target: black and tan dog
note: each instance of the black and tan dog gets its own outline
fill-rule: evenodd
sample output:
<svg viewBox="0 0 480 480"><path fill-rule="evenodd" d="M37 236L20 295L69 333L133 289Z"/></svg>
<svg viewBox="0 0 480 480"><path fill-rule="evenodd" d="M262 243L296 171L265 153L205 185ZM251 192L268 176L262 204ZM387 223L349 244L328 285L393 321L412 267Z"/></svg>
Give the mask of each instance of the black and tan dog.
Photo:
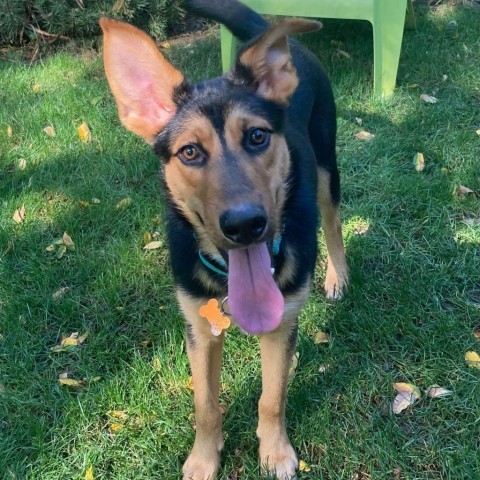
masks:
<svg viewBox="0 0 480 480"><path fill-rule="evenodd" d="M292 478L299 463L285 431L285 401L288 371L297 336L297 317L308 294L316 261L318 205L323 222L328 254L325 288L328 298L339 298L348 279L338 209L340 190L335 155L336 118L334 102L329 82L317 59L287 35L317 30L318 22L293 19L271 26L261 17L237 1L189 0L187 5L193 12L221 22L246 44L240 52L235 66L224 76L193 85L161 55L151 38L131 25L102 18L105 70L124 126L150 143L162 160L168 203L167 233L178 299L186 318L188 351L195 388L196 436L193 448L183 467L184 479L202 480L214 477L218 468L223 441L218 396L224 329L229 324L218 305L224 305L232 319L247 333L259 335L262 366L262 392L259 404L258 434L262 467L282 479Z"/></svg>

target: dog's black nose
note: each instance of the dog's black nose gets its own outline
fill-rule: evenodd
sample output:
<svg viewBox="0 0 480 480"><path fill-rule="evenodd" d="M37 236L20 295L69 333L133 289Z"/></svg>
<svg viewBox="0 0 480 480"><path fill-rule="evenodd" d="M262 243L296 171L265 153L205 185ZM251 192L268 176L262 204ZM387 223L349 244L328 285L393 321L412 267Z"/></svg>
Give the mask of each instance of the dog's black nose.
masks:
<svg viewBox="0 0 480 480"><path fill-rule="evenodd" d="M247 245L260 238L265 230L267 223L267 217L263 206L255 204L245 203L237 206L222 213L219 219L221 229L225 237L234 242L240 244Z"/></svg>

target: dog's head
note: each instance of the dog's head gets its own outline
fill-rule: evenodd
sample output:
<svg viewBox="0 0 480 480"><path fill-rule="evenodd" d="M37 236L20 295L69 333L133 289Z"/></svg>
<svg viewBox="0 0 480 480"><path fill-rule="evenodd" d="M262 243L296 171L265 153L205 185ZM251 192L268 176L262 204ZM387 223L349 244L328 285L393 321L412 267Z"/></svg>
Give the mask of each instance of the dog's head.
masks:
<svg viewBox="0 0 480 480"><path fill-rule="evenodd" d="M305 20L287 20L272 27L240 52L236 65L226 76L194 85L186 82L183 75L164 58L151 38L131 25L104 18L100 22L104 35L104 60L107 77L118 107L119 117L125 127L148 141L164 160L164 173L167 187L173 201L193 226L204 251L213 253L271 240L281 229L282 209L285 201L290 163L289 153L283 133L285 108L298 83L287 42L287 35L318 29L319 23Z"/></svg>

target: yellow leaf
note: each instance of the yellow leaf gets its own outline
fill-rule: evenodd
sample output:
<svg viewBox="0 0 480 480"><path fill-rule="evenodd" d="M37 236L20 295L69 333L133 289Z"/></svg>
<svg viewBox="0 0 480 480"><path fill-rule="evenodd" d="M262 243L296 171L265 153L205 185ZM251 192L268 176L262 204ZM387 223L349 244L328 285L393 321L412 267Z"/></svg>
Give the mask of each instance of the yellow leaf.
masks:
<svg viewBox="0 0 480 480"><path fill-rule="evenodd" d="M421 398L421 392L418 387L415 386L415 385L403 382L393 383L393 388L399 393L409 393L413 394L418 397L416 398Z"/></svg>
<svg viewBox="0 0 480 480"><path fill-rule="evenodd" d="M86 122L83 122L77 129L77 133L80 139L83 143L88 143L90 142L92 138L91 136L91 132Z"/></svg>
<svg viewBox="0 0 480 480"><path fill-rule="evenodd" d="M15 210L15 211L12 218L18 224L22 223L24 221L26 214L25 205L23 204L21 208L19 210Z"/></svg>
<svg viewBox="0 0 480 480"><path fill-rule="evenodd" d="M34 93L39 93L41 89L41 85L40 85L36 83L32 86L32 89Z"/></svg>
<svg viewBox="0 0 480 480"><path fill-rule="evenodd" d="M21 170L25 170L27 165L27 163L25 159L24 158L20 158L18 164L18 168Z"/></svg>
<svg viewBox="0 0 480 480"><path fill-rule="evenodd" d="M415 156L414 159L414 163L416 171L419 172L423 171L425 167L425 161L423 153L418 152Z"/></svg>
<svg viewBox="0 0 480 480"><path fill-rule="evenodd" d="M116 419L125 420L128 418L128 414L124 411L115 410L111 410L106 413L109 415L109 416Z"/></svg>
<svg viewBox="0 0 480 480"><path fill-rule="evenodd" d="M90 205L88 201L79 201L78 203L83 207L87 208Z"/></svg>
<svg viewBox="0 0 480 480"><path fill-rule="evenodd" d="M143 236L143 240L146 245L152 241L152 235L148 232L144 232Z"/></svg>
<svg viewBox="0 0 480 480"><path fill-rule="evenodd" d="M58 248L56 256L59 260L60 259L63 257L67 250L67 247L64 245L60 245Z"/></svg>
<svg viewBox="0 0 480 480"><path fill-rule="evenodd" d="M71 249L75 249L75 245L73 241L67 232L64 232L63 236L62 237L63 244L67 247Z"/></svg>
<svg viewBox="0 0 480 480"><path fill-rule="evenodd" d="M368 141L372 140L375 136L375 135L367 131L361 131L356 134L355 133L355 138L359 140Z"/></svg>
<svg viewBox="0 0 480 480"><path fill-rule="evenodd" d="M116 209L122 209L128 206L132 203L132 199L130 197L126 197L118 202L116 206Z"/></svg>
<svg viewBox="0 0 480 480"><path fill-rule="evenodd" d="M162 246L162 242L160 241L152 241L143 247L144 250L152 250L160 248Z"/></svg>
<svg viewBox="0 0 480 480"><path fill-rule="evenodd" d="M91 464L86 471L85 475L84 480L94 480L93 466Z"/></svg>
<svg viewBox="0 0 480 480"><path fill-rule="evenodd" d="M420 95L420 98L423 102L431 104L435 104L439 101L438 100L436 97L425 94L421 94L423 95Z"/></svg>
<svg viewBox="0 0 480 480"><path fill-rule="evenodd" d="M114 434L118 432L123 428L123 424L118 422L114 422L116 423L112 423L109 428L110 432Z"/></svg>
<svg viewBox="0 0 480 480"><path fill-rule="evenodd" d="M7 129L7 135L10 139L12 137L13 133L12 127L10 126L8 126Z"/></svg>
<svg viewBox="0 0 480 480"><path fill-rule="evenodd" d="M76 380L69 378L59 378L59 381L60 385L68 386L72 387L79 388L84 386L85 382Z"/></svg>
<svg viewBox="0 0 480 480"><path fill-rule="evenodd" d="M79 336L77 340L79 345L83 344L85 342L89 335L89 331L86 331L84 334Z"/></svg>
<svg viewBox="0 0 480 480"><path fill-rule="evenodd" d="M478 353L474 351L468 351L465 355L465 360L468 366L472 368L480 368L480 357Z"/></svg>
<svg viewBox="0 0 480 480"><path fill-rule="evenodd" d="M45 250L48 252L52 252L55 251L55 245L51 244L48 246L47 246Z"/></svg>
<svg viewBox="0 0 480 480"><path fill-rule="evenodd" d="M311 471L311 467L304 461L303 460L299 460L299 464L298 468L300 472L309 472Z"/></svg>
<svg viewBox="0 0 480 480"><path fill-rule="evenodd" d="M56 135L56 133L53 127L52 126L48 126L43 129L43 130L47 135L51 137L55 137Z"/></svg>
<svg viewBox="0 0 480 480"><path fill-rule="evenodd" d="M414 385L402 382L393 384L393 387L398 393L393 402L392 407L392 411L396 414L400 413L407 408L415 403L421 397L421 393L419 389Z"/></svg>
<svg viewBox="0 0 480 480"><path fill-rule="evenodd" d="M330 342L330 339L329 334L322 331L320 331L315 334L314 342L315 344L328 343Z"/></svg>
<svg viewBox="0 0 480 480"><path fill-rule="evenodd" d="M102 378L101 376L97 376L92 378L92 382L97 382L101 380Z"/></svg>
<svg viewBox="0 0 480 480"><path fill-rule="evenodd" d="M66 346L64 347L73 346L78 346L78 338L68 337L61 341L61 346Z"/></svg>

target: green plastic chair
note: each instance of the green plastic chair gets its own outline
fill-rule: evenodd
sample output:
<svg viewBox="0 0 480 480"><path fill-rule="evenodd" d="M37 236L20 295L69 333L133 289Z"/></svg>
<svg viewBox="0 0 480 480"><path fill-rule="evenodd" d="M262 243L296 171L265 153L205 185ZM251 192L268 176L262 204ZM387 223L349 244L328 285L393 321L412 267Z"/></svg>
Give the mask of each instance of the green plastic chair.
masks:
<svg viewBox="0 0 480 480"><path fill-rule="evenodd" d="M412 30L416 27L413 9L412 0L243 0L241 1L261 14L325 18L334 18L364 20L369 21L373 25L374 47L374 96L386 96L392 93L395 87L404 27ZM225 73L232 66L236 55L236 40L226 28L221 26L222 65Z"/></svg>

